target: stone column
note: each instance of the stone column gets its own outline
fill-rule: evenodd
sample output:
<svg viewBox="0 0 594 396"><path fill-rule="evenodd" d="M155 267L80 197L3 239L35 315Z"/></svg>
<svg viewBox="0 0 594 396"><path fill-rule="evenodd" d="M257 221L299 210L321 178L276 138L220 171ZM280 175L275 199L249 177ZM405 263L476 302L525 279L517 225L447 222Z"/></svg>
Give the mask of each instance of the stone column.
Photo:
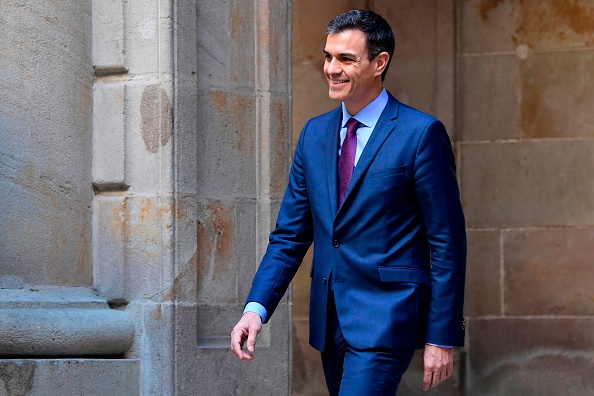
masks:
<svg viewBox="0 0 594 396"><path fill-rule="evenodd" d="M176 241L174 286L172 291L175 313L174 342L176 354L175 384L178 394L289 394L291 358L290 299L285 298L260 336L255 361L248 363L239 361L229 350L231 329L239 319L255 272L262 256L285 188L290 161L290 1L247 1L234 0L227 2L198 1L178 6L175 15L176 69L175 187L177 214L175 222Z"/></svg>

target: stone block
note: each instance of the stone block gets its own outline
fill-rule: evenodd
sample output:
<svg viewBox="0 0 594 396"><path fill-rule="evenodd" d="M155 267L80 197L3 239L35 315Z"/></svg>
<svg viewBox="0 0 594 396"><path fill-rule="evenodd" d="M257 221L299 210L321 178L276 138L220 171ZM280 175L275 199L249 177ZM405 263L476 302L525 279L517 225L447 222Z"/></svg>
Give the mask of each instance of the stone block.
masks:
<svg viewBox="0 0 594 396"><path fill-rule="evenodd" d="M150 75L165 74L169 76L173 74L173 53L171 45L173 41L172 17L171 12L173 8L170 1L152 2L148 3L141 0L130 0L125 3L124 11L125 25L125 44L126 64L131 75Z"/></svg>
<svg viewBox="0 0 594 396"><path fill-rule="evenodd" d="M294 63L292 69L292 87L293 91L292 108L292 127L293 145L296 145L300 134L305 124L309 119L318 115L336 108L340 103L329 98L328 91L328 85L322 71L323 61L320 55L320 61L315 60L312 62Z"/></svg>
<svg viewBox="0 0 594 396"><path fill-rule="evenodd" d="M510 51L518 45L524 45L537 50L552 50L564 48L591 46L594 42L594 6L587 0L568 2L529 0L522 1L504 0L496 1L473 0L469 1L458 1L460 12L460 37L461 47L464 52L481 52Z"/></svg>
<svg viewBox="0 0 594 396"><path fill-rule="evenodd" d="M259 264L260 260L256 253L256 244L263 241L257 241L256 210L256 203L248 201L246 202L239 202L236 204L235 225L236 230L235 243L237 247L237 302L242 304L246 302L247 297L251 288L253 278Z"/></svg>
<svg viewBox="0 0 594 396"><path fill-rule="evenodd" d="M174 22L172 26L174 30L175 44L175 48L182 49L174 52L175 62L174 64L176 77L181 80L188 80L193 81L194 88L196 88L198 59L197 45L198 39L197 32L198 28L197 21L198 16L197 11L197 2L181 2L175 4L174 11Z"/></svg>
<svg viewBox="0 0 594 396"><path fill-rule="evenodd" d="M130 186L129 191L135 194L148 194L167 193L172 191L172 138L173 130L172 85L168 82L160 82L156 80L147 81L129 81L125 88L125 139L126 161L125 165L127 181Z"/></svg>
<svg viewBox="0 0 594 396"><path fill-rule="evenodd" d="M175 190L178 194L189 195L193 195L197 194L198 188L198 181L196 177L196 172L198 165L197 153L198 149L198 134L202 133L197 120L196 115L198 111L198 95L196 83L196 77L192 80L177 80L174 97L172 99L174 108L175 120L173 127L173 135L171 139L174 143L173 152L175 167Z"/></svg>
<svg viewBox="0 0 594 396"><path fill-rule="evenodd" d="M276 2L257 3L257 10L263 4L267 4L268 8L264 13L268 14L266 18L259 18L256 27L261 34L266 33L262 37L268 37L269 45L268 53L263 53L259 55L265 55L268 62L269 73L268 82L269 89L274 93L280 93L286 98L291 92L291 70L292 40L291 36L292 24L292 3L285 1L280 1ZM258 66L256 72L262 69Z"/></svg>
<svg viewBox="0 0 594 396"><path fill-rule="evenodd" d="M459 79L458 83L459 101L458 109L459 123L458 140L464 141L473 140L487 140L517 138L519 134L518 129L519 121L520 61L516 55L487 55L483 56L459 57Z"/></svg>
<svg viewBox="0 0 594 396"><path fill-rule="evenodd" d="M410 0L400 1L397 7L389 0L379 0L373 2L373 10L385 18L392 28L394 32L396 40L395 59L404 59L424 57L431 57L438 54L434 52L448 48L439 45L436 41L452 40L453 36L449 37L443 36L439 38L436 34L437 21L436 14L436 3L430 0ZM453 18L450 19L453 25ZM446 3L452 0L446 0Z"/></svg>
<svg viewBox="0 0 594 396"><path fill-rule="evenodd" d="M431 57L399 58L397 57L390 66L393 67L388 74L392 74L392 78L386 81L385 86L398 100L408 105L430 114L434 114L435 106L435 93L437 89L437 84L435 76L436 59Z"/></svg>
<svg viewBox="0 0 594 396"><path fill-rule="evenodd" d="M93 62L97 74L116 71L125 71L124 50L124 5L122 0L109 1L101 0L92 0L92 4Z"/></svg>
<svg viewBox="0 0 594 396"><path fill-rule="evenodd" d="M467 382L469 395L511 395L515 394L530 395L590 395L594 387L594 379L591 374L594 367L592 352L594 348L594 334L591 330L594 325L594 318L567 318L525 318L477 319L469 321L469 336Z"/></svg>
<svg viewBox="0 0 594 396"><path fill-rule="evenodd" d="M591 94L594 84L594 77L591 72L594 68L594 50L552 52L530 54L521 64L521 120L520 125L523 138L594 138L594 114L591 110L594 106L594 98Z"/></svg>
<svg viewBox="0 0 594 396"><path fill-rule="evenodd" d="M261 29L265 31L270 28L265 22L262 26L257 26L258 16L267 15L266 12L254 14L255 10L255 6L254 2L247 2L240 0L232 0L230 3L230 11L228 27L230 28L230 46L228 50L232 54L230 58L230 80L226 85L238 88L253 89L256 84L256 69L262 68L266 69L269 65L256 62L256 52L266 51L269 47L269 41L257 42L257 38L261 37ZM255 15L255 18L246 18L247 15Z"/></svg>
<svg viewBox="0 0 594 396"><path fill-rule="evenodd" d="M175 260L173 268L175 277L172 289L164 295L164 300L184 303L191 302L195 302L197 297L197 284L198 280L197 273L198 254L197 245L197 237L198 201L195 196L185 196L177 195L175 202L175 215L174 219L175 223Z"/></svg>
<svg viewBox="0 0 594 396"><path fill-rule="evenodd" d="M459 43L458 50L461 54L475 53L510 52L515 50L514 36L517 28L521 10L517 7L518 2L511 0L488 1L484 0L457 0L458 18L458 39Z"/></svg>
<svg viewBox="0 0 594 396"><path fill-rule="evenodd" d="M269 127L267 131L269 143L268 151L270 160L268 169L262 169L261 172L269 172L270 176L270 183L268 187L270 198L282 199L288 182L288 176L292 158L291 123L291 117L290 100L285 96L272 95L270 105L270 116Z"/></svg>
<svg viewBox="0 0 594 396"><path fill-rule="evenodd" d="M465 309L466 316L479 316L500 315L502 312L502 290L503 286L501 280L501 236L499 231L467 231L468 245L468 254L466 278Z"/></svg>
<svg viewBox="0 0 594 396"><path fill-rule="evenodd" d="M589 225L594 224L594 203L591 198L594 190L594 182L591 176L594 171L594 141L580 140L581 141L560 140L556 141L543 141L508 143L460 144L461 189L467 224L471 228L554 226Z"/></svg>
<svg viewBox="0 0 594 396"><path fill-rule="evenodd" d="M238 272L237 259L238 255L237 248L237 222L236 207L234 203L212 200L204 200L199 203L198 209L197 230L197 301L201 303L232 303L237 302L237 292Z"/></svg>
<svg viewBox="0 0 594 396"><path fill-rule="evenodd" d="M95 396L114 395L139 395L140 360L136 359L5 359L0 361L0 392L2 396L22 395L35 396L52 396L75 395Z"/></svg>
<svg viewBox="0 0 594 396"><path fill-rule="evenodd" d="M92 164L93 182L96 188L100 190L117 189L121 190L126 188L125 161L124 111L124 85L120 83L106 83L98 82L94 85L93 94L93 132L92 139L93 149Z"/></svg>
<svg viewBox="0 0 594 396"><path fill-rule="evenodd" d="M93 205L93 287L105 298L110 301L123 301L125 297L125 246L127 238L126 225L127 214L125 210L125 196L104 196L100 195L95 197Z"/></svg>
<svg viewBox="0 0 594 396"><path fill-rule="evenodd" d="M323 371L320 353L309 345L309 320L297 320L293 319L293 370L292 374L293 380L293 396L327 396L328 392Z"/></svg>
<svg viewBox="0 0 594 396"><path fill-rule="evenodd" d="M290 393L290 368L289 349L290 345L287 341L290 329L290 323L288 319L288 305L281 305L269 324L264 325L256 346L255 359L250 362L241 361L229 350L230 334L232 328L241 316L242 305L236 305L207 307L186 305L176 307L176 358L185 364L177 365L176 376L177 392L184 395L197 393L212 395L243 394L285 395ZM196 342L196 326L203 328L197 334L215 334L213 330L218 329L220 343L202 344Z"/></svg>
<svg viewBox="0 0 594 396"><path fill-rule="evenodd" d="M323 2L312 0L304 0L292 4L292 29L293 63L307 62L310 61L318 65L321 72L324 60L323 51L326 41L326 29L329 23L334 17L351 9L362 9L366 7L366 2L361 0L352 0L336 2Z"/></svg>
<svg viewBox="0 0 594 396"><path fill-rule="evenodd" d="M231 79L231 60L234 55L229 49L232 47L231 36L231 24L230 19L232 2L207 2L201 1L196 3L197 9L196 13L197 63L198 87L204 89L211 87L229 87Z"/></svg>
<svg viewBox="0 0 594 396"><path fill-rule="evenodd" d="M161 196L155 196L127 195L124 200L124 220L126 237L125 250L125 271L126 299L129 301L133 299L154 299L158 301L169 295L175 278L173 267L173 251L172 227L175 216L175 208L171 197Z"/></svg>
<svg viewBox="0 0 594 396"><path fill-rule="evenodd" d="M505 311L507 315L594 315L594 291L591 280L594 279L594 268L591 263L594 252L594 228L564 229L512 230L504 232L505 292Z"/></svg>
<svg viewBox="0 0 594 396"><path fill-rule="evenodd" d="M231 196L240 198L255 197L257 184L256 179L256 150L264 149L256 146L256 98L251 95L228 92L220 90L198 92L204 101L198 110L198 122L201 131L198 135L198 153L197 157L198 165L197 175L199 195L209 197L227 197Z"/></svg>

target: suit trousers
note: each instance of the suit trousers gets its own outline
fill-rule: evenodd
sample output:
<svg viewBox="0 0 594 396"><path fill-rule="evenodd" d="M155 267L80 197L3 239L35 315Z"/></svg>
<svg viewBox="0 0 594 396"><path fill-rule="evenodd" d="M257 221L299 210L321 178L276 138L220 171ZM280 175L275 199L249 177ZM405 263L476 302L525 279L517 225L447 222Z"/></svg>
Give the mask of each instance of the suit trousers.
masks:
<svg viewBox="0 0 594 396"><path fill-rule="evenodd" d="M338 318L332 290L330 291L328 301L328 320L326 349L322 353L322 364L330 396L394 396L396 392L402 376L408 367L415 351L414 349L399 349L377 348L363 350L357 349L348 344L343 335ZM373 323L369 323L369 328L373 329Z"/></svg>

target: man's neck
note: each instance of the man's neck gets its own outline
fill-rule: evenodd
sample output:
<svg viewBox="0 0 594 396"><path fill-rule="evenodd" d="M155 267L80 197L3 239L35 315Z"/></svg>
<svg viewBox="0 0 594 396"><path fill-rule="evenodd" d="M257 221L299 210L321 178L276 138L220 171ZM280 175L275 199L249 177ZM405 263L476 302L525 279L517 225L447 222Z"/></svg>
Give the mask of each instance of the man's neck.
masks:
<svg viewBox="0 0 594 396"><path fill-rule="evenodd" d="M351 103L344 102L345 107L350 115L355 115L375 100L379 96L383 89L383 87L380 83L375 90L372 91L364 98L354 103L350 102Z"/></svg>

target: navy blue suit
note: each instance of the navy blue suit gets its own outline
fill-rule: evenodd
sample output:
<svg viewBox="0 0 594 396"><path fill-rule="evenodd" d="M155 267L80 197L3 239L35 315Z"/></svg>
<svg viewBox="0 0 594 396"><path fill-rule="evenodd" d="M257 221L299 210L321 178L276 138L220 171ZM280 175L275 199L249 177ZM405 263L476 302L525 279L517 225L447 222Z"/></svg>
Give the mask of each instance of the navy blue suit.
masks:
<svg viewBox="0 0 594 396"><path fill-rule="evenodd" d="M278 217L276 229L271 233L269 246L255 277L247 301L260 302L271 316L297 270L310 244L314 242L314 258L311 273L310 344L322 352L327 341L328 299L331 279L337 315L346 341L355 348L421 348L426 343L455 346L462 345L464 339L463 304L466 252L466 233L450 140L442 123L430 116L405 105L391 96L356 166L343 204L339 209L337 199L337 172L339 137L342 114L340 107L307 122L297 145L288 185Z"/></svg>

